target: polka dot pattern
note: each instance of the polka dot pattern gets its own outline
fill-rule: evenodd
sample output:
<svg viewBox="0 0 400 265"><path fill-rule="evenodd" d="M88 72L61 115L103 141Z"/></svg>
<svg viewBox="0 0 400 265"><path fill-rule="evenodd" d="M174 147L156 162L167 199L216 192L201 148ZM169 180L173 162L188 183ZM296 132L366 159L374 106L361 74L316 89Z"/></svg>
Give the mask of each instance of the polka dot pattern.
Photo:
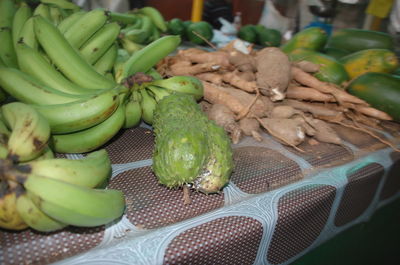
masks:
<svg viewBox="0 0 400 265"><path fill-rule="evenodd" d="M306 141L298 146L298 147L305 152L301 152L293 148L288 146L283 146L291 152L301 157L311 164L314 167L330 167L339 165L344 164L350 161L354 158L352 153L350 150L338 145L325 143L321 142L315 145L311 145Z"/></svg>
<svg viewBox="0 0 400 265"><path fill-rule="evenodd" d="M400 153L396 152L392 152L390 156L393 163L388 172L387 177L381 192L380 199L383 200L387 199L391 197L397 193L400 192Z"/></svg>
<svg viewBox="0 0 400 265"><path fill-rule="evenodd" d="M27 264L47 264L76 255L77 254L91 249L100 243L104 235L104 226L100 226L95 228L86 228L68 227L61 231L50 233L42 233L36 232L31 229L27 229L19 232L13 232L0 229L0 264L14 265Z"/></svg>
<svg viewBox="0 0 400 265"><path fill-rule="evenodd" d="M121 132L113 138L113 140L106 144L104 147L108 152L110 156L111 162L114 164L120 164L133 162L142 160L151 159L154 145L154 139L153 132L147 128L138 127L119 131Z"/></svg>
<svg viewBox="0 0 400 265"><path fill-rule="evenodd" d="M254 263L261 240L263 231L262 224L258 221L249 217L239 216L230 216L217 219L192 228L180 234L173 239L168 246L165 252L163 264L167 265L172 264L180 264L203 265L207 264L214 265L226 265L230 264L234 265L238 264L243 265Z"/></svg>
<svg viewBox="0 0 400 265"><path fill-rule="evenodd" d="M234 160L235 168L231 178L232 182L244 192L253 194L265 192L301 179L302 175L300 168L295 162L287 158L276 151L262 147L242 147L234 149Z"/></svg>
<svg viewBox="0 0 400 265"><path fill-rule="evenodd" d="M363 214L364 211L368 208L374 197L381 179L384 173L384 167L376 163L372 163L348 175L348 183L345 188L335 218L335 226L342 226L352 221Z"/></svg>
<svg viewBox="0 0 400 265"><path fill-rule="evenodd" d="M329 216L336 192L335 187L327 185L319 185L313 184L289 192L280 198L278 204L278 218L275 229L267 254L268 261L272 264L278 264L284 262L297 255L312 244L317 238L326 224Z"/></svg>
<svg viewBox="0 0 400 265"><path fill-rule="evenodd" d="M114 178L109 185L109 187L123 191L126 197L127 209L127 217L133 224L141 228L150 229L164 226L197 216L223 206L224 202L224 193L206 195L201 193L192 191L190 195L191 205L185 205L183 199L183 193L182 189L169 189L164 186L159 184L150 167L144 167L123 172Z"/></svg>

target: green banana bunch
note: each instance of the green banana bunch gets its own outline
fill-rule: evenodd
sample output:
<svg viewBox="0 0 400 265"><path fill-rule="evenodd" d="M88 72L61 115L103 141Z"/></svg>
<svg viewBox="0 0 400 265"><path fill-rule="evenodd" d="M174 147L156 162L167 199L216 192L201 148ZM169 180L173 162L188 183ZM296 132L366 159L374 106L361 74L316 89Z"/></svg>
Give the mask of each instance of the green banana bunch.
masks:
<svg viewBox="0 0 400 265"><path fill-rule="evenodd" d="M9 181L4 180L0 178L0 227L5 229L16 230L22 230L28 227L28 226L23 220L19 214L16 208L17 197L17 193L21 190L20 186L14 185Z"/></svg>
<svg viewBox="0 0 400 265"><path fill-rule="evenodd" d="M72 133L66 134L53 134L50 139L50 144L53 150L60 153L84 153L92 151L102 146L106 143L119 132L123 125L125 120L125 115L124 104L119 104L117 110L109 117L104 121L94 126L87 129Z"/></svg>
<svg viewBox="0 0 400 265"><path fill-rule="evenodd" d="M12 160L21 162L31 160L42 154L46 146L50 136L50 127L48 121L33 108L26 104L19 102L12 102L1 106L1 112L7 126L12 130L8 140L7 145L9 152L9 158Z"/></svg>
<svg viewBox="0 0 400 265"><path fill-rule="evenodd" d="M123 72L121 78L123 79L129 77L129 76L138 72L146 72L151 68L158 62L172 52L176 50L180 43L182 39L178 36L168 35L160 38L147 45L138 51L132 54L132 55L124 65Z"/></svg>
<svg viewBox="0 0 400 265"><path fill-rule="evenodd" d="M89 64L93 64L115 43L120 31L120 26L115 22L106 24L93 35L79 50L81 55Z"/></svg>
<svg viewBox="0 0 400 265"><path fill-rule="evenodd" d="M31 76L15 68L0 67L0 86L9 94L16 99L24 103L31 104L61 104L66 103L73 102L87 98L93 94L85 96L79 95L68 94L55 89L44 85L37 80Z"/></svg>
<svg viewBox="0 0 400 265"><path fill-rule="evenodd" d="M88 88L99 89L112 88L116 86L115 82L101 75L80 55L78 51L74 49L56 27L41 17L34 17L34 26L36 37L48 56L58 69L70 80L81 87ZM76 22L77 23L87 15L86 13L81 19ZM71 30L72 26L69 30Z"/></svg>
<svg viewBox="0 0 400 265"><path fill-rule="evenodd" d="M11 27L2 27L4 28L0 28L0 38L1 42L0 49L0 57L6 66L11 67L17 68L18 66L16 53L15 53L13 41L12 36Z"/></svg>
<svg viewBox="0 0 400 265"><path fill-rule="evenodd" d="M11 28L13 23L13 18L18 8L13 0L1 0L0 3L0 28Z"/></svg>
<svg viewBox="0 0 400 265"><path fill-rule="evenodd" d="M163 98L170 95L171 93L172 92L162 87L158 87L153 85L149 85L145 88L148 89L153 97L157 103Z"/></svg>
<svg viewBox="0 0 400 265"><path fill-rule="evenodd" d="M19 42L16 46L16 50L18 57L18 61L21 70L42 83L47 86L68 94L82 95L86 95L93 94L95 91L91 89L86 89L79 86L73 83L66 78L51 65L43 56L40 52L30 47L23 42ZM55 101L52 103L57 104L57 102ZM52 104L51 102L46 104Z"/></svg>
<svg viewBox="0 0 400 265"><path fill-rule="evenodd" d="M49 11L51 19L51 20L55 26L58 26L59 24L63 19L63 12L56 6L49 6Z"/></svg>
<svg viewBox="0 0 400 265"><path fill-rule="evenodd" d="M55 155L52 149L47 145L46 145L42 154L32 160L31 160L28 162L32 161L36 161L48 159L52 159L56 156Z"/></svg>
<svg viewBox="0 0 400 265"><path fill-rule="evenodd" d="M144 73L152 77L154 81L155 80L158 80L163 78L159 72L153 67L151 68L146 72Z"/></svg>
<svg viewBox="0 0 400 265"><path fill-rule="evenodd" d="M50 22L52 22L52 18L51 18L49 6L46 4L41 3L35 8L33 12L33 16L40 16Z"/></svg>
<svg viewBox="0 0 400 265"><path fill-rule="evenodd" d="M153 121L153 114L157 104L156 100L145 90L147 89L140 89L139 91L141 96L140 107L141 105L142 113L142 118L146 123L151 125Z"/></svg>
<svg viewBox="0 0 400 265"><path fill-rule="evenodd" d="M25 22L19 33L19 35L18 40L22 40L26 45L36 50L38 49L38 44L34 31L34 24L33 17L31 17Z"/></svg>
<svg viewBox="0 0 400 265"><path fill-rule="evenodd" d="M13 18L12 31L12 35L13 43L15 46L20 37L20 33L25 23L32 15L32 11L30 7L24 2L22 2L20 6L16 12Z"/></svg>
<svg viewBox="0 0 400 265"><path fill-rule="evenodd" d="M126 52L130 55L138 51L144 47L144 45L134 42L124 37L119 40L121 44L121 45Z"/></svg>
<svg viewBox="0 0 400 265"><path fill-rule="evenodd" d="M61 9L65 9L69 10L76 11L80 10L80 7L74 3L66 0L40 0L40 2L46 4L53 5Z"/></svg>
<svg viewBox="0 0 400 265"><path fill-rule="evenodd" d="M163 16L156 8L150 6L146 6L144 7L139 9L138 12L138 13L142 14L151 19L151 20L157 28L163 32L166 32L167 30L167 24Z"/></svg>
<svg viewBox="0 0 400 265"><path fill-rule="evenodd" d="M119 104L118 92L114 89L109 89L90 97L68 103L62 104L40 105L30 105L48 121L52 134L62 134L74 132L86 129L100 123L108 118L117 108Z"/></svg>
<svg viewBox="0 0 400 265"><path fill-rule="evenodd" d="M19 215L24 222L24 223L35 230L42 232L51 232L56 231L62 229L68 225L63 223L62 223L52 218L47 215L37 206L35 204L26 192L18 196L16 200L16 210Z"/></svg>
<svg viewBox="0 0 400 265"><path fill-rule="evenodd" d="M133 14L124 13L112 11L109 13L110 19L110 21L120 23L118 24L123 24L127 25L136 23L139 19L137 15Z"/></svg>
<svg viewBox="0 0 400 265"><path fill-rule="evenodd" d="M124 63L129 59L130 55L130 53L125 49L118 49L117 53L117 57L113 67L113 70L114 78L117 83L121 83L122 81L122 75L124 67Z"/></svg>
<svg viewBox="0 0 400 265"><path fill-rule="evenodd" d="M101 8L97 8L99 9L94 9L86 13L81 17L67 29L64 33L64 37L69 43L74 48L78 49L96 32L103 27L107 20L109 16L107 11Z"/></svg>
<svg viewBox="0 0 400 265"><path fill-rule="evenodd" d="M174 76L166 79L162 79L154 80L151 84L158 87L161 87L170 91L180 92L183 93L193 95L196 100L200 100L203 95L203 86L200 80L194 77L190 76Z"/></svg>
<svg viewBox="0 0 400 265"><path fill-rule="evenodd" d="M113 43L108 49L96 62L93 66L97 72L103 75L110 73L112 77L112 80L114 80L114 76L112 74L112 70L117 58L118 54L118 47L116 43Z"/></svg>
<svg viewBox="0 0 400 265"><path fill-rule="evenodd" d="M85 11L82 10L75 12L61 21L57 26L60 32L63 34L87 12Z"/></svg>
<svg viewBox="0 0 400 265"><path fill-rule="evenodd" d="M132 128L136 126L140 123L142 114L141 104L140 103L141 98L140 100L141 95L140 94L137 90L133 90L129 98L124 102L125 112L125 121L123 127L124 129Z"/></svg>

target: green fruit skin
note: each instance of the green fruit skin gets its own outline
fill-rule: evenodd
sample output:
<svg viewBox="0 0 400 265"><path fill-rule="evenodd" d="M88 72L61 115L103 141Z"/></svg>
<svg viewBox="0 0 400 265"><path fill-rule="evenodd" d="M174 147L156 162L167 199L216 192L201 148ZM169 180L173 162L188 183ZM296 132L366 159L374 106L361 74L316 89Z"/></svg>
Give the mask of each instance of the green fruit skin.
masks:
<svg viewBox="0 0 400 265"><path fill-rule="evenodd" d="M376 48L392 50L394 49L394 40L392 36L388 34L383 32L367 30L351 28L341 29L333 33L333 34L329 39L327 43L327 47L345 50L350 52L354 52L366 49L372 49Z"/></svg>
<svg viewBox="0 0 400 265"><path fill-rule="evenodd" d="M257 33L255 27L255 25L248 24L241 27L240 28L238 32L238 37L243 40L252 43L256 43L257 41Z"/></svg>
<svg viewBox="0 0 400 265"><path fill-rule="evenodd" d="M257 44L264 46L273 47L279 47L281 44L282 35L281 35L280 31L273 29L267 28L262 25L257 25L255 28L257 36Z"/></svg>
<svg viewBox="0 0 400 265"><path fill-rule="evenodd" d="M347 87L347 91L351 94L356 96L366 101L373 107L377 109L385 112L391 116L395 121L400 122L400 77L385 73L380 73L370 72L359 76L351 82L349 84Z"/></svg>
<svg viewBox="0 0 400 265"><path fill-rule="evenodd" d="M316 27L311 27L301 31L296 34L287 42L281 46L282 52L289 53L294 50L299 48L303 48L318 51L322 50L328 40L328 36L326 32L322 28Z"/></svg>
<svg viewBox="0 0 400 265"><path fill-rule="evenodd" d="M212 27L208 22L202 21L198 21L200 22L195 22L191 24L187 27L186 33L188 40L192 42L193 43L200 45L206 44L206 42L201 38L196 35L193 31L197 33L209 41L211 40L213 36L213 32Z"/></svg>
<svg viewBox="0 0 400 265"><path fill-rule="evenodd" d="M345 50L340 49L331 47L326 47L323 52L327 55L336 59L337 60L338 60L345 56L350 54L352 52L349 52Z"/></svg>
<svg viewBox="0 0 400 265"><path fill-rule="evenodd" d="M308 61L320 65L320 71L313 75L320 80L326 82L334 83L335 84L340 85L345 81L349 80L349 76L344 66L334 58L324 54L315 51L303 49L297 49L288 54L291 61L299 61L303 60Z"/></svg>
<svg viewBox="0 0 400 265"><path fill-rule="evenodd" d="M185 33L185 27L184 23L181 19L177 18L172 18L168 23L168 32L171 34L175 35L179 35L182 37L184 37Z"/></svg>

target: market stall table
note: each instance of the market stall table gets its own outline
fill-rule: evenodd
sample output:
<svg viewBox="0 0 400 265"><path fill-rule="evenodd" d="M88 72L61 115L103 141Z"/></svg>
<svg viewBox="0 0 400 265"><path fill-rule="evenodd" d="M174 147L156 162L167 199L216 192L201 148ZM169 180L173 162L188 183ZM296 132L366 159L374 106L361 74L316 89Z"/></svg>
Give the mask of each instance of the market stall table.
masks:
<svg viewBox="0 0 400 265"><path fill-rule="evenodd" d="M229 184L221 193L209 195L191 192L191 205L185 205L182 199L182 190L168 189L158 183L151 169L154 140L151 128L144 124L140 127L124 130L105 146L110 156L113 172L109 187L123 191L126 197L126 212L122 219L110 225L91 228L68 227L60 231L47 234L36 232L30 229L19 232L0 230L0 264L190 264L289 264L339 233L354 225L368 220L378 208L398 198L400 194L400 179L398 174L400 165L400 154L366 134L335 126L336 130L346 141L344 146L321 143L314 145L305 142L299 146L304 153L282 145L265 134L263 143L258 142L249 137L242 139L239 144L233 145L235 168ZM380 132L383 137L399 140L400 125L395 123L385 123L392 134ZM83 156L79 154L59 154L60 157L79 158Z"/></svg>

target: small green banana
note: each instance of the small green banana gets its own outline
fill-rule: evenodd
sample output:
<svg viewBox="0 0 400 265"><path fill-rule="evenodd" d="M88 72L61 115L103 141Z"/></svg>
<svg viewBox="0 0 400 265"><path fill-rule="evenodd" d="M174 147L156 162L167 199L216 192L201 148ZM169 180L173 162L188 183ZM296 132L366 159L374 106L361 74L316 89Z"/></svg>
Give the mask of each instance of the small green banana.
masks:
<svg viewBox="0 0 400 265"><path fill-rule="evenodd" d="M117 53L117 57L113 67L113 70L114 78L117 83L121 83L122 79L122 75L123 71L124 63L129 59L130 55L127 50L123 49L118 49Z"/></svg>
<svg viewBox="0 0 400 265"><path fill-rule="evenodd" d="M171 91L179 92L192 95L194 96L196 100L198 100L202 98L203 94L203 86L200 80L195 77L189 76L174 76L169 78L165 79L154 80L154 81L150 83L155 86L161 87L167 89Z"/></svg>
<svg viewBox="0 0 400 265"><path fill-rule="evenodd" d="M12 130L8 140L7 145L9 152L9 156L12 160L21 162L31 160L42 154L46 146L50 136L50 127L48 121L33 108L26 104L19 102L6 103L1 107L1 111L7 126Z"/></svg>
<svg viewBox="0 0 400 265"><path fill-rule="evenodd" d="M125 122L123 126L124 129L132 128L140 124L142 113L142 109L140 103L140 95L138 91L137 90L133 90L131 95L130 95L129 99L124 102L125 106Z"/></svg>
<svg viewBox="0 0 400 265"><path fill-rule="evenodd" d="M47 120L50 125L51 131L54 134L61 134L70 133L86 129L100 123L108 118L117 108L119 104L118 92L114 89L109 89L93 96L69 103L62 104L40 105L30 105Z"/></svg>
<svg viewBox="0 0 400 265"><path fill-rule="evenodd" d="M156 27L150 18L144 15L140 15L141 19L141 24L140 29L141 29L143 33L144 42L148 43L148 40L152 33L153 29L154 28Z"/></svg>
<svg viewBox="0 0 400 265"><path fill-rule="evenodd" d="M81 159L56 158L31 161L15 166L15 169L25 175L33 174L56 179L69 183L81 186L94 188L108 179L111 175L111 162L105 148L97 151L90 153L85 157Z"/></svg>
<svg viewBox="0 0 400 265"><path fill-rule="evenodd" d="M55 158L55 155L53 151L47 144L42 154L34 159L27 162L36 161L48 159L52 159Z"/></svg>
<svg viewBox="0 0 400 265"><path fill-rule="evenodd" d="M149 75L155 80L163 79L163 78L159 72L153 67L151 68L147 71L146 72L147 75Z"/></svg>
<svg viewBox="0 0 400 265"><path fill-rule="evenodd" d="M51 18L49 6L46 4L41 3L35 8L33 12L33 16L40 16L49 21L50 22L52 22L52 18Z"/></svg>
<svg viewBox="0 0 400 265"><path fill-rule="evenodd" d="M1 42L0 49L0 56L3 62L9 67L18 68L17 58L14 47L12 37L11 28L7 27L3 27L5 28L0 28L0 38Z"/></svg>
<svg viewBox="0 0 400 265"><path fill-rule="evenodd" d="M18 8L13 0L1 0L0 3L0 28L2 28L6 27L11 28L13 23L13 18Z"/></svg>
<svg viewBox="0 0 400 265"><path fill-rule="evenodd" d="M16 46L16 50L18 59L18 63L22 71L28 74L42 83L47 86L68 94L81 95L86 95L93 94L96 90L91 89L83 88L77 85L66 78L50 64L42 54L38 51L30 47L23 42L19 42ZM57 102L53 102L54 104Z"/></svg>
<svg viewBox="0 0 400 265"><path fill-rule="evenodd" d="M120 191L112 189L93 189L72 184L55 179L31 174L23 181L23 185L32 199L36 206L49 216L58 221L70 225L88 227L103 225L108 223L122 216L124 212L125 206L124 194Z"/></svg>
<svg viewBox="0 0 400 265"><path fill-rule="evenodd" d="M133 29L140 29L141 27L142 21L140 16L137 16L137 20L132 24L125 27L121 29L121 33L125 33Z"/></svg>
<svg viewBox="0 0 400 265"><path fill-rule="evenodd" d="M122 39L127 39L135 43L142 44L144 44L147 39L149 35L148 34L145 30L141 29L133 29L129 31L127 31L121 34Z"/></svg>
<svg viewBox="0 0 400 265"><path fill-rule="evenodd" d="M81 10L72 14L61 21L57 26L60 32L64 34L72 25L86 13L86 11Z"/></svg>
<svg viewBox="0 0 400 265"><path fill-rule="evenodd" d="M143 14L150 18L157 28L161 30L162 32L166 32L167 30L167 24L163 16L159 11L159 10L153 7L149 6L144 6L146 7L140 8L138 12L141 14Z"/></svg>
<svg viewBox="0 0 400 265"><path fill-rule="evenodd" d="M12 32L12 37L14 45L17 43L20 37L20 33L25 23L32 15L32 11L30 7L24 2L22 2L20 6L16 12L13 19Z"/></svg>
<svg viewBox="0 0 400 265"><path fill-rule="evenodd" d="M18 40L22 40L23 42L24 43L30 47L36 50L38 49L38 42L35 35L34 28L34 22L33 17L31 17L25 22L21 30L19 35Z"/></svg>
<svg viewBox="0 0 400 265"><path fill-rule="evenodd" d="M109 15L110 15L110 21L119 23L127 25L136 23L139 19L139 17L138 16L134 14L124 13L113 11L111 11Z"/></svg>
<svg viewBox="0 0 400 265"><path fill-rule="evenodd" d="M149 40L147 41L151 42L157 40L159 38L160 38L161 35L158 28L154 27L153 27L152 31L149 37Z"/></svg>
<svg viewBox="0 0 400 265"><path fill-rule="evenodd" d="M63 9L71 10L76 11L80 10L80 7L74 3L66 0L40 0L41 3L57 6L58 8Z"/></svg>
<svg viewBox="0 0 400 265"><path fill-rule="evenodd" d="M34 17L34 21L36 37L48 56L63 74L73 82L78 85L85 88L92 88L99 89L112 88L116 86L115 82L110 80L96 72L96 70L81 57L78 51L73 48L63 36L56 27L41 17ZM82 19L86 16L84 15L81 19Z"/></svg>
<svg viewBox="0 0 400 265"><path fill-rule="evenodd" d="M119 34L120 30L120 26L115 22L107 23L92 36L79 50L82 57L90 64L94 64L113 44L116 40Z"/></svg>
<svg viewBox="0 0 400 265"><path fill-rule="evenodd" d="M50 16L52 21L54 25L58 26L61 21L63 20L63 16L61 11L60 10L57 6L50 6L49 9Z"/></svg>
<svg viewBox="0 0 400 265"><path fill-rule="evenodd" d="M149 86L146 86L146 90L147 88L153 96L157 103L163 98L167 96L171 95L172 92L171 91L164 88L151 85L147 85Z"/></svg>
<svg viewBox="0 0 400 265"><path fill-rule="evenodd" d="M120 104L116 111L107 119L101 123L97 125L87 129L73 133L57 135L53 134L50 140L51 144L53 150L60 153L84 153L93 151L107 143L110 139L116 135L122 127L124 123L125 119L125 111L123 105L124 104Z"/></svg>
<svg viewBox="0 0 400 265"><path fill-rule="evenodd" d="M140 89L139 91L141 95L141 99L140 103L142 110L142 118L146 123L151 125L153 121L154 111L156 107L157 103L155 99L144 89Z"/></svg>
<svg viewBox="0 0 400 265"><path fill-rule="evenodd" d="M32 200L27 193L25 193L18 196L16 202L16 207L17 211L24 222L31 228L37 231L44 232L51 232L56 231L62 229L68 225L63 223L62 223L52 218L47 215L34 204Z"/></svg>
<svg viewBox="0 0 400 265"><path fill-rule="evenodd" d="M0 67L0 86L10 95L16 99L24 103L31 104L59 104L78 101L89 97L94 94L89 94L85 97L82 95L78 95L68 94L42 84L41 82L34 78L30 75L23 72L15 68Z"/></svg>
<svg viewBox="0 0 400 265"><path fill-rule="evenodd" d="M179 45L182 39L178 36L168 35L160 38L147 45L138 51L132 54L132 55L124 65L124 71L123 69L122 79L129 77L129 76L138 72L145 72L154 66L154 65L176 49Z"/></svg>
<svg viewBox="0 0 400 265"><path fill-rule="evenodd" d="M126 38L122 38L121 40L120 38L120 42L124 50L126 51L131 55L136 52L143 48L144 46L144 45L137 43L134 42Z"/></svg>
<svg viewBox="0 0 400 265"><path fill-rule="evenodd" d="M118 47L116 43L115 43L109 47L107 51L100 57L94 65L93 65L96 71L102 75L104 75L110 73L112 78L112 80L114 80L114 76L112 74L112 70L117 58L118 52Z"/></svg>
<svg viewBox="0 0 400 265"><path fill-rule="evenodd" d="M65 39L69 42L72 47L78 49L96 32L103 27L106 22L108 18L108 11L101 8L97 8L99 9L94 9L86 13L82 16L65 31L64 34Z"/></svg>

